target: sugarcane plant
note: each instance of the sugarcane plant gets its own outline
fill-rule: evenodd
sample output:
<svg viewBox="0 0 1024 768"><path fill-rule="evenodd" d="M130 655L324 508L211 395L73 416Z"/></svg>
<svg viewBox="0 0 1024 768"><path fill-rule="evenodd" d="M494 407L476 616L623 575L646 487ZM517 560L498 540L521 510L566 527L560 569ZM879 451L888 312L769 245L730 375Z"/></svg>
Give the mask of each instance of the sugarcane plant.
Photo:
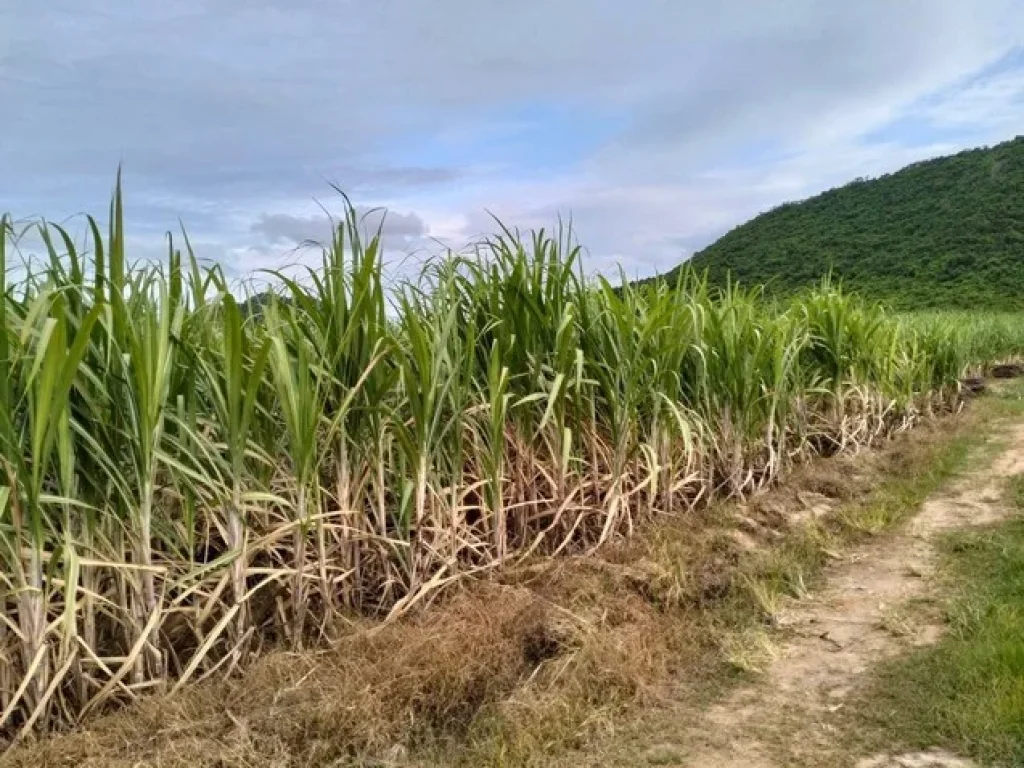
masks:
<svg viewBox="0 0 1024 768"><path fill-rule="evenodd" d="M683 515L714 498L743 497L783 477L794 464L816 455L859 449L961 405L960 378L1022 353L1024 322L1012 315L895 315L828 282L789 299L768 299L755 287L711 288L701 274L681 271L673 283L630 284L624 277L588 277L569 225L523 234L496 221L496 234L461 252L442 252L411 279L387 279L382 225L369 230L345 197L330 239L313 249L302 274L266 274L272 289L255 297L195 255L186 235L169 236L165 259L131 262L118 181L105 227L88 217L80 237L64 226L0 218L0 740L74 723L89 714L238 668L271 644L304 648L328 638L353 615L385 618L410 610L445 584L529 556L586 555L658 515ZM22 255L31 240L40 258Z"/></svg>

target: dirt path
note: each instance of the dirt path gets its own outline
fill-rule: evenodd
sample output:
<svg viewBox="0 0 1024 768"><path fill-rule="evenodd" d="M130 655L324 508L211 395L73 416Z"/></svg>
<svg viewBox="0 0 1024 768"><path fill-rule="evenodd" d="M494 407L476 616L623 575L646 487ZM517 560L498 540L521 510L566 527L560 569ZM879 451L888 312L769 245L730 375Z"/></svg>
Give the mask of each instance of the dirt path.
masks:
<svg viewBox="0 0 1024 768"><path fill-rule="evenodd" d="M1001 483L1010 476L1024 471L1024 424L1005 427L992 438L1007 444L994 459L976 460L960 479L928 501L903 532L857 549L828 569L824 590L788 605L782 617L787 636L761 682L741 689L705 713L689 730L685 743L697 745L675 755L670 750L659 760L656 750L648 755L648 764L683 765L695 768L780 768L791 765L843 765L843 756L835 753L833 721L842 715L845 699L866 668L911 646L936 642L943 629L941 618L916 609L911 620L904 615L908 604L934 594L932 575L938 558L933 540L942 532L996 521L1009 513L1001 500ZM859 761L855 768L972 768L973 763L942 752L898 755L882 755Z"/></svg>

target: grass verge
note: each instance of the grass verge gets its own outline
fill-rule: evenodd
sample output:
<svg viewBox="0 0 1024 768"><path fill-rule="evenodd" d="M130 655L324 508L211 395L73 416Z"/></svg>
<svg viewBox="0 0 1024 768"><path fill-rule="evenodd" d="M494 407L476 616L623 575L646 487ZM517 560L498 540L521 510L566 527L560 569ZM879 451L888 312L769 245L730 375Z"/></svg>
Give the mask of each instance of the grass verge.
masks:
<svg viewBox="0 0 1024 768"><path fill-rule="evenodd" d="M991 528L948 536L943 545L945 572L953 594L947 608L948 632L938 644L885 665L867 692L862 706L864 722L872 740L891 749L893 742L913 748L942 746L993 765L1024 765L1024 519L1017 517ZM1007 498L1019 510L1024 510L1024 476L1016 476L1007 490Z"/></svg>

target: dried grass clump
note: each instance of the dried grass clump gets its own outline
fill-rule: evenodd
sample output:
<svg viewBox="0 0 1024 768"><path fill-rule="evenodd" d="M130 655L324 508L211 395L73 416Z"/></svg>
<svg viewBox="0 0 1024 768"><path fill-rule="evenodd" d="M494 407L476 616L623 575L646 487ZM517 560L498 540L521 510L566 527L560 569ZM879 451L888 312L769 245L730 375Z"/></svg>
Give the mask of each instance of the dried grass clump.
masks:
<svg viewBox="0 0 1024 768"><path fill-rule="evenodd" d="M295 653L282 651L267 654L235 680L204 683L170 696L147 698L126 712L110 714L83 731L9 755L10 765L136 765L141 755L161 766L214 766L296 764L323 765L464 732L482 709L505 699L539 663L541 655L562 653L561 640L546 646L540 639L560 637L547 629L551 608L527 591L482 584L439 607L402 622L354 630L327 651Z"/></svg>

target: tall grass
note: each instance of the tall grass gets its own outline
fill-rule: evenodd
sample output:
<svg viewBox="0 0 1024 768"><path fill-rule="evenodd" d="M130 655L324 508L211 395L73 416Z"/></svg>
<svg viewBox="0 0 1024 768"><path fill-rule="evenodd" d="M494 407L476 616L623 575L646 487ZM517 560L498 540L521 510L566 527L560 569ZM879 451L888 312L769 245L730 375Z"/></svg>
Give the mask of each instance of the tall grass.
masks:
<svg viewBox="0 0 1024 768"><path fill-rule="evenodd" d="M804 456L859 447L959 403L958 380L968 368L1017 355L1024 344L1024 325L1015 318L900 318L827 285L780 306L740 287L717 293L692 275L671 286L636 287L584 280L570 232L499 233L469 252L438 259L414 282L389 291L382 276L380 232L365 233L349 208L316 267L300 279L279 278L280 295L251 313L236 299L219 269L201 266L189 249L170 246L165 263L132 265L126 258L120 191L115 192L106 235L90 218L86 248L54 225L36 224L46 255L11 280L16 232L9 218L0 224L0 731L12 736L71 722L149 691L228 672L270 642L298 647L321 640L338 614L400 612L449 579L532 553L585 552L656 514L680 514L714 496L748 494L780 477Z"/></svg>

